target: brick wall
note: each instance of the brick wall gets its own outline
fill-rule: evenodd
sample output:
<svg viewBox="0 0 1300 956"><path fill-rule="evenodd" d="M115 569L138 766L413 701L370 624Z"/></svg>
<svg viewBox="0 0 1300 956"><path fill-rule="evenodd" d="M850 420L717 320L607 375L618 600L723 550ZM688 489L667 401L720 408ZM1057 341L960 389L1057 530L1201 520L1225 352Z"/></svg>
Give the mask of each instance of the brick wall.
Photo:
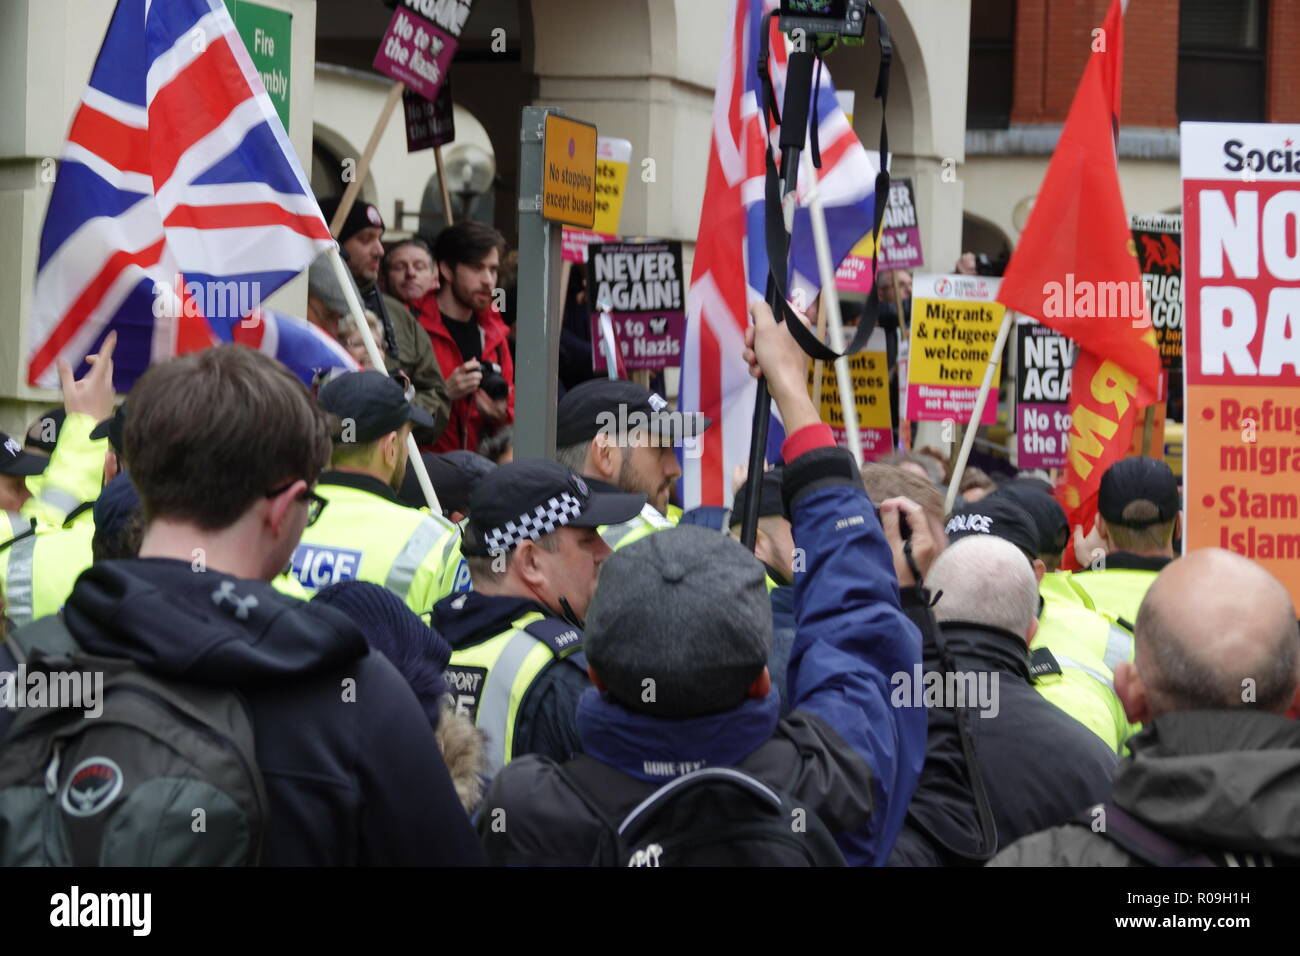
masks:
<svg viewBox="0 0 1300 956"><path fill-rule="evenodd" d="M1017 13L1012 123L1063 123L1092 48L1092 31L1103 22L1111 0L1018 0ZM1179 0L1134 0L1125 19L1124 87L1121 119L1125 125L1170 127L1176 125L1177 20Z"/></svg>
<svg viewBox="0 0 1300 956"><path fill-rule="evenodd" d="M1272 0L1268 13L1266 100L1266 118L1271 122L1300 122L1300 5L1293 0Z"/></svg>

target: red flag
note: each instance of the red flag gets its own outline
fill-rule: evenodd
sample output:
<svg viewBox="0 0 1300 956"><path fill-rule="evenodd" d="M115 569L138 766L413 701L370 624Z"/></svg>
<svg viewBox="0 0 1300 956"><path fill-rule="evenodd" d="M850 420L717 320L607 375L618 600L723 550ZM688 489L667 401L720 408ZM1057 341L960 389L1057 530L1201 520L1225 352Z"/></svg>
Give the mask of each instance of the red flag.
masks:
<svg viewBox="0 0 1300 956"><path fill-rule="evenodd" d="M1110 464L1126 455L1138 407L1155 401L1162 365L1145 301L1139 266L1118 179L1116 143L1118 134L1123 50L1121 1L1113 0L1101 30L1094 31L1092 52L1029 219L1000 285L999 302L1071 337L1079 344L1071 395L1072 426L1069 457L1057 492L1073 525L1091 526L1100 477Z"/></svg>

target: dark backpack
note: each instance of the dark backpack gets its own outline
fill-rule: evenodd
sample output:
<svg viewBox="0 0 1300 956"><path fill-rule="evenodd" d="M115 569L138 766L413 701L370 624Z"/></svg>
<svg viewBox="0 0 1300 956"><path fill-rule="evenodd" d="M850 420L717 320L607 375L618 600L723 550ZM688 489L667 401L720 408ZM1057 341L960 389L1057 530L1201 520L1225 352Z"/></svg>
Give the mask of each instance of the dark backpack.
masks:
<svg viewBox="0 0 1300 956"><path fill-rule="evenodd" d="M588 788L598 773L591 758L579 757L560 768L560 773L605 827L592 866L845 866L845 859L828 830L812 809L801 806L798 800L741 770L728 767L706 767L668 781L639 802L620 823L611 822L592 795L593 791L608 795L608 788Z"/></svg>
<svg viewBox="0 0 1300 956"><path fill-rule="evenodd" d="M124 659L95 657L81 651L59 615L38 620L9 636L8 645L26 672L58 673L65 689L85 673L102 680L97 717L84 714L96 708L83 698L80 706L21 708L0 745L0 866L178 866L257 865L267 817L267 798L256 761L252 728L244 704L235 691L161 678Z"/></svg>

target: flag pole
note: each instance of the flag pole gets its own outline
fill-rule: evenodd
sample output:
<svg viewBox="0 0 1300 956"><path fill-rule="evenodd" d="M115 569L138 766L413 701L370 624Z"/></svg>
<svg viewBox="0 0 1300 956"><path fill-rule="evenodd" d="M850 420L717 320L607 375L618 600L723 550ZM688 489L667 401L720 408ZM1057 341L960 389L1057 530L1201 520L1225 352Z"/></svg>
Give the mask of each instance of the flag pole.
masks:
<svg viewBox="0 0 1300 956"><path fill-rule="evenodd" d="M987 364L983 380L975 402L969 427L965 429L959 454L954 465L945 500L944 514L951 512L957 496L961 478L974 442L995 372L1008 336L1014 312L1008 309L1005 313Z"/></svg>
<svg viewBox="0 0 1300 956"><path fill-rule="evenodd" d="M374 338L355 287L335 243L327 252L337 281L348 303L350 314L360 332L373 368L382 374L388 375L386 364ZM407 439L408 456L422 491L433 514L442 515L442 508L430 480L419 449L413 435L408 432Z"/></svg>
<svg viewBox="0 0 1300 956"><path fill-rule="evenodd" d="M391 88L378 116L370 137L356 168L354 177L345 190L330 226L331 235L337 237L342 226L359 193L369 170L369 166L391 116L406 87L404 83L398 81Z"/></svg>
<svg viewBox="0 0 1300 956"><path fill-rule="evenodd" d="M828 233L816 169L811 162L810 154L806 152L802 156L803 171L810 185L806 194L821 284L821 300L825 305L830 347L838 353L844 349L842 320L838 291L835 286L835 265L832 261ZM862 446L848 356L841 356L834 363L847 444L856 464L862 464Z"/></svg>

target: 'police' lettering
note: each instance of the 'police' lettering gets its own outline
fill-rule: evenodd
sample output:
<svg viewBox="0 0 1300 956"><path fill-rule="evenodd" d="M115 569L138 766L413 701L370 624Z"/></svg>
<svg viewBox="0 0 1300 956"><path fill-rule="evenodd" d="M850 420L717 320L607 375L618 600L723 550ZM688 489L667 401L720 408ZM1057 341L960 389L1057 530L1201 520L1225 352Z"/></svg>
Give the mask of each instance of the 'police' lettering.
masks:
<svg viewBox="0 0 1300 956"><path fill-rule="evenodd" d="M300 543L294 552L290 571L304 587L318 589L340 581L356 579L363 552L347 549L326 547L312 544Z"/></svg>

